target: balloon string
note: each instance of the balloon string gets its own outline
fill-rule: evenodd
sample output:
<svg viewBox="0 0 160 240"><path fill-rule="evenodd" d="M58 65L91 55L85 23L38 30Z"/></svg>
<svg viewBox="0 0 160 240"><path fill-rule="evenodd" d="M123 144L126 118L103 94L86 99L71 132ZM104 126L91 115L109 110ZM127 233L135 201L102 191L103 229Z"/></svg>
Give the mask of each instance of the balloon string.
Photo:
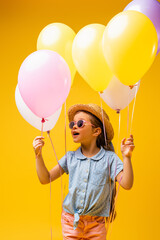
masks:
<svg viewBox="0 0 160 240"><path fill-rule="evenodd" d="M101 97L100 97L101 105L102 121L103 121L103 128L105 141L106 147L107 145L107 140L106 133L105 129L104 120L103 110ZM100 96L100 92L99 95Z"/></svg>
<svg viewBox="0 0 160 240"><path fill-rule="evenodd" d="M117 110L117 112L119 115L119 122L118 133L117 148L117 156L118 154L118 147L119 143L120 131L121 117L121 111L119 110ZM116 204L115 206L115 201L114 199L113 208L112 206L113 211L112 211L110 216L109 217L108 229L106 230L108 231L110 223L110 221L112 218L115 211L115 208ZM116 181L116 176L117 164L117 160L116 158L116 162L114 176L114 184L113 182L115 189L116 187L116 183L115 179ZM118 192L117 191L115 198L116 200L116 196L118 196ZM121 181L121 180L120 178L119 185ZM110 230L110 234L111 236L111 232ZM112 222L111 225L112 227ZM111 229L112 231L112 228Z"/></svg>
<svg viewBox="0 0 160 240"><path fill-rule="evenodd" d="M128 101L127 114L127 137L129 133L129 105L130 101L129 103L130 97L130 95L131 91L129 91L128 97ZM132 88L130 87L129 87L130 89Z"/></svg>
<svg viewBox="0 0 160 240"><path fill-rule="evenodd" d="M48 136L50 140L52 147L54 151L54 153L56 157L57 162L59 166L60 173L61 179L61 199L62 197L62 177L60 165L59 165L57 156L54 148L53 143L50 136L50 131L47 131ZM51 194L51 175L50 178L50 220L51 234L51 240L52 240L52 226L51 222L52 216L52 206L51 197L52 199Z"/></svg>
<svg viewBox="0 0 160 240"><path fill-rule="evenodd" d="M118 189L116 194L115 199L113 206L113 210L115 210L111 213L111 217L112 217L115 211L117 201L120 185L120 183L122 179L123 175L122 175L119 182ZM133 86L136 87L135 97L134 102L132 113L131 126L131 127L130 134L132 130L133 116L135 107L136 97L138 89L137 85ZM129 103L128 105L128 109L127 124L127 135L129 131ZM119 143L120 128L120 121L121 119L119 115L119 126L118 137L118 141ZM110 234L108 238L108 240L110 239L112 229L113 221L111 224L111 229ZM117 148L117 155L118 153L118 146ZM116 163L117 165L117 160ZM114 179L115 181L115 176Z"/></svg>
<svg viewBox="0 0 160 240"><path fill-rule="evenodd" d="M129 106L128 104L127 113L127 135L128 137L129 129Z"/></svg>
<svg viewBox="0 0 160 240"><path fill-rule="evenodd" d="M133 118L135 107L136 99L138 88L137 84L136 86L133 86L137 88L136 89L134 101L132 112L131 122L131 126L130 133L131 135L132 131Z"/></svg>
<svg viewBox="0 0 160 240"><path fill-rule="evenodd" d="M60 173L61 181L61 206L63 202L63 195L62 182L62 173L61 168L59 164L57 155L55 151L55 148L54 148L52 140L50 136L50 131L47 131L48 136L50 140L52 146L56 159L56 160L58 164Z"/></svg>
<svg viewBox="0 0 160 240"><path fill-rule="evenodd" d="M121 112L117 113L119 114L119 121L118 134L117 147L117 154L118 156L119 143L120 134L120 130L121 118Z"/></svg>
<svg viewBox="0 0 160 240"><path fill-rule="evenodd" d="M113 205L113 210L114 210L111 214L111 219L113 215L114 215L116 207L116 205L118 197L120 187L120 183L122 179L123 175L122 175L119 182L118 187L115 198ZM111 222L110 235L108 236L108 240L110 239L112 230L113 222L114 221ZM107 231L108 231L108 230L107 229Z"/></svg>
<svg viewBox="0 0 160 240"><path fill-rule="evenodd" d="M66 100L65 103L65 154L66 166L67 164L67 139L66 126ZM66 183L65 181L64 186L64 191L63 200L65 196Z"/></svg>
<svg viewBox="0 0 160 240"><path fill-rule="evenodd" d="M117 147L117 156L118 154L118 149L120 136L120 132L121 120L121 112L119 112L119 121L118 134ZM114 185L115 183L116 174L117 166L117 157L116 159L116 163L114 177Z"/></svg>
<svg viewBox="0 0 160 240"><path fill-rule="evenodd" d="M43 125L45 121L43 117L41 121L42 122L41 131L41 137L43 137ZM42 147L41 148L42 150Z"/></svg>
<svg viewBox="0 0 160 240"><path fill-rule="evenodd" d="M66 138L66 100L65 102L65 153L66 155L67 150L66 141L67 143Z"/></svg>
<svg viewBox="0 0 160 240"><path fill-rule="evenodd" d="M51 195L51 175L50 178L50 221L51 235L51 240L52 240L52 222L51 224L52 218L52 208Z"/></svg>
<svg viewBox="0 0 160 240"><path fill-rule="evenodd" d="M42 123L41 128L41 137L43 137L43 123L45 122L44 118L42 118L41 123ZM41 146L41 148L37 155L39 156L41 152L42 148Z"/></svg>
<svg viewBox="0 0 160 240"><path fill-rule="evenodd" d="M118 134L117 147L117 156L118 154L118 148L119 144L120 132L121 118L121 112L119 112L119 121ZM116 162L114 176L114 185L115 183L116 174L117 166L117 159L116 157Z"/></svg>
<svg viewBox="0 0 160 240"><path fill-rule="evenodd" d="M41 131L41 138L43 135L43 121L40 122L42 122Z"/></svg>
<svg viewBox="0 0 160 240"><path fill-rule="evenodd" d="M47 120L48 122L48 119L42 118L41 123L42 123L41 130L41 136L43 136L43 125Z"/></svg>
<svg viewBox="0 0 160 240"><path fill-rule="evenodd" d="M103 110L102 101L101 97L100 97L101 107L102 118L103 128L104 135L105 141L105 145L108 146L107 141L106 133L104 121L104 117ZM111 184L110 171L109 159L108 157L108 162L109 176L109 186L110 200L110 205L111 203L111 196L112 192L111 188ZM108 228L109 228L110 220L109 218ZM100 94L99 92L99 97L100 95Z"/></svg>
<svg viewBox="0 0 160 240"><path fill-rule="evenodd" d="M52 213L51 200L51 176L49 176L50 180L50 222L51 236L51 240L52 240L52 222L51 224L52 218ZM41 136L43 136L43 124L45 121L43 117L41 121L42 123L41 132Z"/></svg>
<svg viewBox="0 0 160 240"><path fill-rule="evenodd" d="M117 148L117 156L118 154L118 147L120 132L120 128L121 118L121 114L120 109L117 109L116 111L118 115L119 113L119 124L118 133ZM109 219L108 222L107 231L108 233L110 223L112 218L115 211L115 204L113 204L112 211L108 219ZM114 185L113 192L115 187L116 189L116 176L117 164L117 160L116 158L116 162L114 176L114 181L113 185L114 183L113 187ZM114 194L114 193L115 192L111 193ZM115 200L114 201L115 203ZM112 228L111 229L112 231ZM111 235L111 232L110 233Z"/></svg>

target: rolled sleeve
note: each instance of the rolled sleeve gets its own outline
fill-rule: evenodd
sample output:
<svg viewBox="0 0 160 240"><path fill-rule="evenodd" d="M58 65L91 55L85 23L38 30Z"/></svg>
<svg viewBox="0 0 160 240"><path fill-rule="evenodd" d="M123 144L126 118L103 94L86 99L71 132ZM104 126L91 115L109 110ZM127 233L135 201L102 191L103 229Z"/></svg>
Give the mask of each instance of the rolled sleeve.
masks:
<svg viewBox="0 0 160 240"><path fill-rule="evenodd" d="M68 155L66 158L66 155L62 157L58 162L59 164L67 174L69 173L68 170L68 166L67 161Z"/></svg>
<svg viewBox="0 0 160 240"><path fill-rule="evenodd" d="M111 171L111 178L114 182L114 178L118 175L119 172L123 170L123 163L119 157L114 153L112 156L111 163L111 167L110 165Z"/></svg>

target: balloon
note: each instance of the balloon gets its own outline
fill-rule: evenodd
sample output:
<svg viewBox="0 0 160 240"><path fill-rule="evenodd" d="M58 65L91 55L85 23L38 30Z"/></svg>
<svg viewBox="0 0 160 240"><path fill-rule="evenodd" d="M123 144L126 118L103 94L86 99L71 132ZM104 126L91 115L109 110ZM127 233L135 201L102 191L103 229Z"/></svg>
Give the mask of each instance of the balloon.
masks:
<svg viewBox="0 0 160 240"><path fill-rule="evenodd" d="M94 90L99 91L103 91L107 86L113 75L106 62L103 54L102 47L102 38L105 27L104 25L98 24L90 24L81 29L77 34L73 42L72 52L73 60L79 73Z"/></svg>
<svg viewBox="0 0 160 240"><path fill-rule="evenodd" d="M106 102L109 107L116 111L121 110L128 106L135 96L135 95L138 90L140 85L140 81L132 88L123 84L114 76L110 82L108 86L104 91L103 93L100 93L100 97Z"/></svg>
<svg viewBox="0 0 160 240"><path fill-rule="evenodd" d="M15 91L15 99L17 107L20 113L25 120L34 127L40 130L41 131L42 124L41 119L33 113L32 112L27 106L24 102L19 91L18 84ZM61 106L52 116L48 117L43 125L43 131L50 131L55 125L59 118L62 108Z"/></svg>
<svg viewBox="0 0 160 240"><path fill-rule="evenodd" d="M20 93L25 103L30 109L34 114L41 118L45 118L50 116L58 110L62 105L65 101L69 93L71 84L71 78L69 68L67 64L63 58L57 53L50 50L40 50L35 52L34 52L27 57L23 62L20 68L18 76L18 85Z"/></svg>
<svg viewBox="0 0 160 240"><path fill-rule="evenodd" d="M118 14L109 22L105 29L102 42L104 55L107 62L109 66L115 75L123 84L128 85L132 85L136 83L147 71L153 62L157 51L157 47L158 41L156 30L153 24L150 19L143 14L137 11L129 10Z"/></svg>
<svg viewBox="0 0 160 240"><path fill-rule="evenodd" d="M54 51L61 55L64 58L68 65L70 69L71 75L71 79L72 79L71 83L72 85L73 81L76 71L76 68L73 62L72 55L72 46L73 40L76 34L75 33L70 27L62 23L54 23L47 25L40 33L38 37L37 44L37 50L46 49Z"/></svg>
<svg viewBox="0 0 160 240"><path fill-rule="evenodd" d="M157 32L158 38L158 44L157 55L160 50L160 3L158 1L154 0L134 0L128 4L124 10L135 10L140 12L144 14L151 20L155 27Z"/></svg>

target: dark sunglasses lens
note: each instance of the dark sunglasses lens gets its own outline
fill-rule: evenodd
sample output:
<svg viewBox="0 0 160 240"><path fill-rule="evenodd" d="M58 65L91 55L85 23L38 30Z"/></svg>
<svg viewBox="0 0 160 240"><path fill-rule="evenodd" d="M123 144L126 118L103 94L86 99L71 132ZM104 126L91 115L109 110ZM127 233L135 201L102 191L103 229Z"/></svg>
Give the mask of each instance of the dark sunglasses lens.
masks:
<svg viewBox="0 0 160 240"><path fill-rule="evenodd" d="M84 122L83 120L79 120L77 123L77 125L79 128L83 126Z"/></svg>
<svg viewBox="0 0 160 240"><path fill-rule="evenodd" d="M69 123L69 128L72 129L75 123L73 121Z"/></svg>

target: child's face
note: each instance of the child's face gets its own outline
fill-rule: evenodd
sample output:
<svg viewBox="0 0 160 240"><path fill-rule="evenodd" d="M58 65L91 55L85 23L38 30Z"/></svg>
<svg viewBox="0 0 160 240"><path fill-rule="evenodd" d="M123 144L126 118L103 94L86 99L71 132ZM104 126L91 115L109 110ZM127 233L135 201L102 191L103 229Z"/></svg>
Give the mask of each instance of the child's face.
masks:
<svg viewBox="0 0 160 240"><path fill-rule="evenodd" d="M73 129L71 129L71 132L73 139L74 142L84 144L88 144L93 140L94 136L94 130L93 130L91 122L88 114L83 112L77 112L79 113L75 114L74 119L73 121L78 122L80 120L84 120L87 122L80 128L78 128L76 124L73 127Z"/></svg>

